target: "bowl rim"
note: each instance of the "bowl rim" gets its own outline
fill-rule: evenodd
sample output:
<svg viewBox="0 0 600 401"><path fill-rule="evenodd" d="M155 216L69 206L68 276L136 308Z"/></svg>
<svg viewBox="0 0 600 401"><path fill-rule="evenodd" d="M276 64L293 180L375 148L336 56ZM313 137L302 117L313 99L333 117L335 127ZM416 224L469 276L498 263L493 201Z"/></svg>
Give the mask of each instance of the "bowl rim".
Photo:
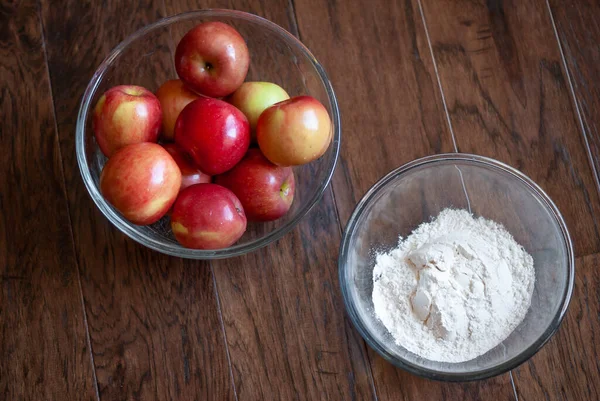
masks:
<svg viewBox="0 0 600 401"><path fill-rule="evenodd" d="M161 253L191 259L220 259L238 256L254 251L282 238L313 208L323 195L333 176L339 157L341 142L341 121L338 103L331 83L324 69L307 47L297 38L289 32L275 23L257 15L241 11L222 9L203 9L181 13L160 19L134 32L115 47L96 69L82 97L76 123L76 153L79 170L88 193L96 205L108 220L123 233L137 242ZM333 155L326 177L319 185L312 197L296 215L293 219L262 237L246 243L217 250L200 250L181 247L177 248L163 244L147 235L136 231L116 210L105 201L92 179L85 150L85 141L84 134L92 100L107 69L120 54L124 50L138 39L155 30L170 25L174 22L203 17L218 17L239 19L255 23L274 32L288 44L303 53L315 70L331 104L333 137L332 143Z"/></svg>
<svg viewBox="0 0 600 401"><path fill-rule="evenodd" d="M565 222L557 207L548 195L530 178L518 170L504 163L488 157L464 153L443 153L416 159L393 170L384 176L367 191L355 208L344 231L340 248L338 262L339 277L343 301L351 321L368 345L387 361L398 367L416 375L429 379L454 382L486 379L510 371L525 362L539 351L557 331L566 313L572 296L575 272L575 259L572 241ZM558 313L554 316L547 328L536 341L520 353L512 358L492 367L469 373L457 373L425 368L388 353L382 345L373 338L359 317L349 292L350 285L346 279L346 261L348 257L350 239L356 230L358 221L366 206L373 200L375 196L393 180L418 167L432 164L453 162L452 161L468 162L475 165L491 167L509 174L523 183L542 203L554 218L558 225L562 234L563 243L566 249L567 269L567 284L564 289Z"/></svg>

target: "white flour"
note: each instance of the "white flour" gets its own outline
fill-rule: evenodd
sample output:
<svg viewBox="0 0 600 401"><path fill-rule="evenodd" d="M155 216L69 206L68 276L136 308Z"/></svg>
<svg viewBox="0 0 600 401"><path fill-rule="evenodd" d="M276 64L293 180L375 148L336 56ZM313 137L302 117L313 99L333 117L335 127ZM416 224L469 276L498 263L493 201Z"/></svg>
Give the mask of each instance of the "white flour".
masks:
<svg viewBox="0 0 600 401"><path fill-rule="evenodd" d="M397 344L426 359L443 362L461 362L473 359L485 353L506 339L524 318L530 305L535 279L535 275L532 258L501 225L483 218L476 219L466 210L445 209L433 222L422 224L405 239L400 238L398 247L388 253L378 254L373 274L374 285L372 297L376 314L395 339Z"/></svg>

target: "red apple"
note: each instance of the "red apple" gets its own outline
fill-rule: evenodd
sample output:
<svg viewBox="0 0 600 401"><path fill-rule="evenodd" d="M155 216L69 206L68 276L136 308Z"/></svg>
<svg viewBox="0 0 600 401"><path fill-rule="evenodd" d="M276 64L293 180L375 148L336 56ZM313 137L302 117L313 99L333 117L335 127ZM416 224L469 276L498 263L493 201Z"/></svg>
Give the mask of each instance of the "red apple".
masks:
<svg viewBox="0 0 600 401"><path fill-rule="evenodd" d="M97 143L104 154L109 157L117 150L127 145L144 142L156 142L158 137L162 118L162 114L160 102L154 94L143 87L132 85L121 85L112 88L102 95L95 106L92 123Z"/></svg>
<svg viewBox="0 0 600 401"><path fill-rule="evenodd" d="M250 141L249 124L243 113L233 106L221 100L204 97L200 97L189 104L183 109L178 118L175 127L175 142L180 145L183 150L190 155L197 166L204 172L210 175L220 174L230 169L241 160L248 149Z"/></svg>
<svg viewBox="0 0 600 401"><path fill-rule="evenodd" d="M126 146L115 153L105 164L100 177L100 190L106 200L122 213L124 217L135 224L142 225L152 224L160 219L169 210L176 198L181 184L181 173L176 163L166 150L156 143L140 143Z"/></svg>
<svg viewBox="0 0 600 401"><path fill-rule="evenodd" d="M230 97L228 101L245 114L249 121L254 141L255 139L254 131L260 114L266 109L276 103L290 98L286 91L276 84L268 82L244 82Z"/></svg>
<svg viewBox="0 0 600 401"><path fill-rule="evenodd" d="M160 102L163 114L162 125L162 138L167 141L172 141L174 136L174 128L176 120L183 108L192 101L198 98L199 96L185 87L185 86L181 80L168 80L157 90L156 95Z"/></svg>
<svg viewBox="0 0 600 401"><path fill-rule="evenodd" d="M211 176L204 173L194 165L190 157L175 143L162 144L163 146L172 157L177 164L181 172L182 177L181 184L181 190L182 190L192 185L202 183L211 183Z"/></svg>
<svg viewBox="0 0 600 401"><path fill-rule="evenodd" d="M243 37L231 26L221 22L204 22L191 30L183 37L177 46L175 56L175 67L179 76L191 89L200 94L212 97L222 97L231 94L241 85L245 78L249 67L249 52Z"/></svg>
<svg viewBox="0 0 600 401"><path fill-rule="evenodd" d="M228 247L237 241L246 230L247 222L242 205L233 192L219 185L213 184L195 184L181 191L174 205L171 217L171 228L178 242L185 247L199 249L218 249Z"/></svg>
<svg viewBox="0 0 600 401"><path fill-rule="evenodd" d="M283 166L301 165L321 157L327 149L332 139L331 120L325 107L315 98L308 96L299 96L278 103L268 108L260 115L256 129L257 141L262 152L272 163Z"/></svg>
<svg viewBox="0 0 600 401"><path fill-rule="evenodd" d="M231 190L239 199L243 207L248 220L259 221L266 221L275 220L283 216L289 209L293 201L295 189L295 182L292 168L277 166L267 160L258 149L250 149L243 159L231 170L222 175L217 176L215 182Z"/></svg>

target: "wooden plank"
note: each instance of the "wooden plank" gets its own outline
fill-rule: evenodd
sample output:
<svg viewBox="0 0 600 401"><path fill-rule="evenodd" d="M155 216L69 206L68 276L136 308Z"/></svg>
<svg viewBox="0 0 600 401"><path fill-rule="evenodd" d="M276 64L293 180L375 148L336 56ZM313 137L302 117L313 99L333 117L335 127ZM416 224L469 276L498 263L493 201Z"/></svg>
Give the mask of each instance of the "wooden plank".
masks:
<svg viewBox="0 0 600 401"><path fill-rule="evenodd" d="M600 255L595 254L576 259L576 278L574 291L569 309L558 333L534 358L514 371L519 397L521 401L536 400L600 400L600 342L598 338L600 331L600 277L598 270Z"/></svg>
<svg viewBox="0 0 600 401"><path fill-rule="evenodd" d="M456 141L460 151L490 156L518 168L538 183L558 205L574 237L577 256L600 251L600 201L588 160L584 138L579 132L578 119L571 105L568 82L565 78L561 57L546 4L543 0L526 2L516 1L424 1L422 5Z"/></svg>
<svg viewBox="0 0 600 401"><path fill-rule="evenodd" d="M340 238L335 206L329 189L325 196L297 228L275 244L246 256L229 260L212 262L223 310L223 316L238 397L245 400L281 399L286 400L366 400L373 399L369 368L363 344L345 321L337 279L336 261ZM292 31L294 24L287 1L273 2L251 1L233 3L222 1L204 1L199 4L203 8L232 7L258 14ZM196 2L170 1L166 3L169 15L199 6ZM254 71L255 77L284 75L280 65L266 66L260 68L275 68L275 71ZM263 51L275 51L266 47Z"/></svg>
<svg viewBox="0 0 600 401"><path fill-rule="evenodd" d="M360 339L350 328L344 317L343 307L337 284L336 266L337 248L340 239L335 222L332 197L329 191L308 218L285 238L272 247L235 260L220 262L214 266L223 306L223 315L230 349L235 381L240 399L261 400L265 399L338 400L346 399L367 400L374 399L371 389L370 374L364 347ZM320 246L313 246L316 240Z"/></svg>
<svg viewBox="0 0 600 401"><path fill-rule="evenodd" d="M339 102L342 115L342 153L333 184L342 224L345 224L355 205L372 184L392 169L416 158L436 153L454 151L452 140L448 130L439 91L418 8L409 2L390 3L385 1L340 3L321 0L296 0L296 10L301 37L329 72Z"/></svg>
<svg viewBox="0 0 600 401"><path fill-rule="evenodd" d="M597 1L579 0L567 2L552 0L549 1L567 65L576 97L577 107L580 113L584 130L587 137L590 152L594 166L597 180L600 169L600 84L597 79L600 74L600 26L600 5Z"/></svg>
<svg viewBox="0 0 600 401"><path fill-rule="evenodd" d="M95 384L86 327L85 315L82 306L77 267L69 221L66 196L55 124L41 25L35 1L3 2L0 11L0 137L6 152L0 160L0 283L0 400L96 400Z"/></svg>
<svg viewBox="0 0 600 401"><path fill-rule="evenodd" d="M353 208L365 191L376 181L395 167L422 156L454 150L451 134L448 130L434 69L417 3L408 1L391 3L381 0L366 2L334 2L322 0L296 0L295 5L301 37L329 72L341 107L343 129L342 154L333 185L342 224L346 222ZM458 384L434 382L418 378L392 366L376 354L369 351L378 400L398 400L431 399L447 400L514 399L509 375L478 383ZM424 199L417 220L427 219L430 215L432 202Z"/></svg>
<svg viewBox="0 0 600 401"><path fill-rule="evenodd" d="M235 395L231 380L225 343L209 264L167 257L139 246L113 228L92 203L80 179L75 157L74 138L76 116L83 91L96 68L111 49L126 36L163 15L163 1L137 2L83 2L75 0L42 1L41 10L46 33L50 72L56 107L58 124L76 246L82 277L82 286L88 313L91 340L101 399L109 400L140 399L180 400L201 399L234 399ZM171 74L168 48L162 47L155 53L144 54L144 62L139 68L151 68L154 74L141 76L140 70L122 69L119 83L142 82L153 84Z"/></svg>

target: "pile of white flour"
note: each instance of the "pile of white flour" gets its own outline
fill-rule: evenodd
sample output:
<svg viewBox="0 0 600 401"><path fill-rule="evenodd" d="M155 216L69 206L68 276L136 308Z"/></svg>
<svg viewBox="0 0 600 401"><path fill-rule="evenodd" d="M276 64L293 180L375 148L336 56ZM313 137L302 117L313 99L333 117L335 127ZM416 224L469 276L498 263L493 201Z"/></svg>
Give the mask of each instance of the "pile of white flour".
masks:
<svg viewBox="0 0 600 401"><path fill-rule="evenodd" d="M485 353L506 339L524 318L530 305L535 279L533 259L500 224L481 218L475 218L466 210L445 209L433 222L422 224L405 239L400 238L398 246L389 253L378 254L373 273L374 286L372 298L376 315L393 336L397 344L426 359L442 362L461 362L473 359Z"/></svg>

